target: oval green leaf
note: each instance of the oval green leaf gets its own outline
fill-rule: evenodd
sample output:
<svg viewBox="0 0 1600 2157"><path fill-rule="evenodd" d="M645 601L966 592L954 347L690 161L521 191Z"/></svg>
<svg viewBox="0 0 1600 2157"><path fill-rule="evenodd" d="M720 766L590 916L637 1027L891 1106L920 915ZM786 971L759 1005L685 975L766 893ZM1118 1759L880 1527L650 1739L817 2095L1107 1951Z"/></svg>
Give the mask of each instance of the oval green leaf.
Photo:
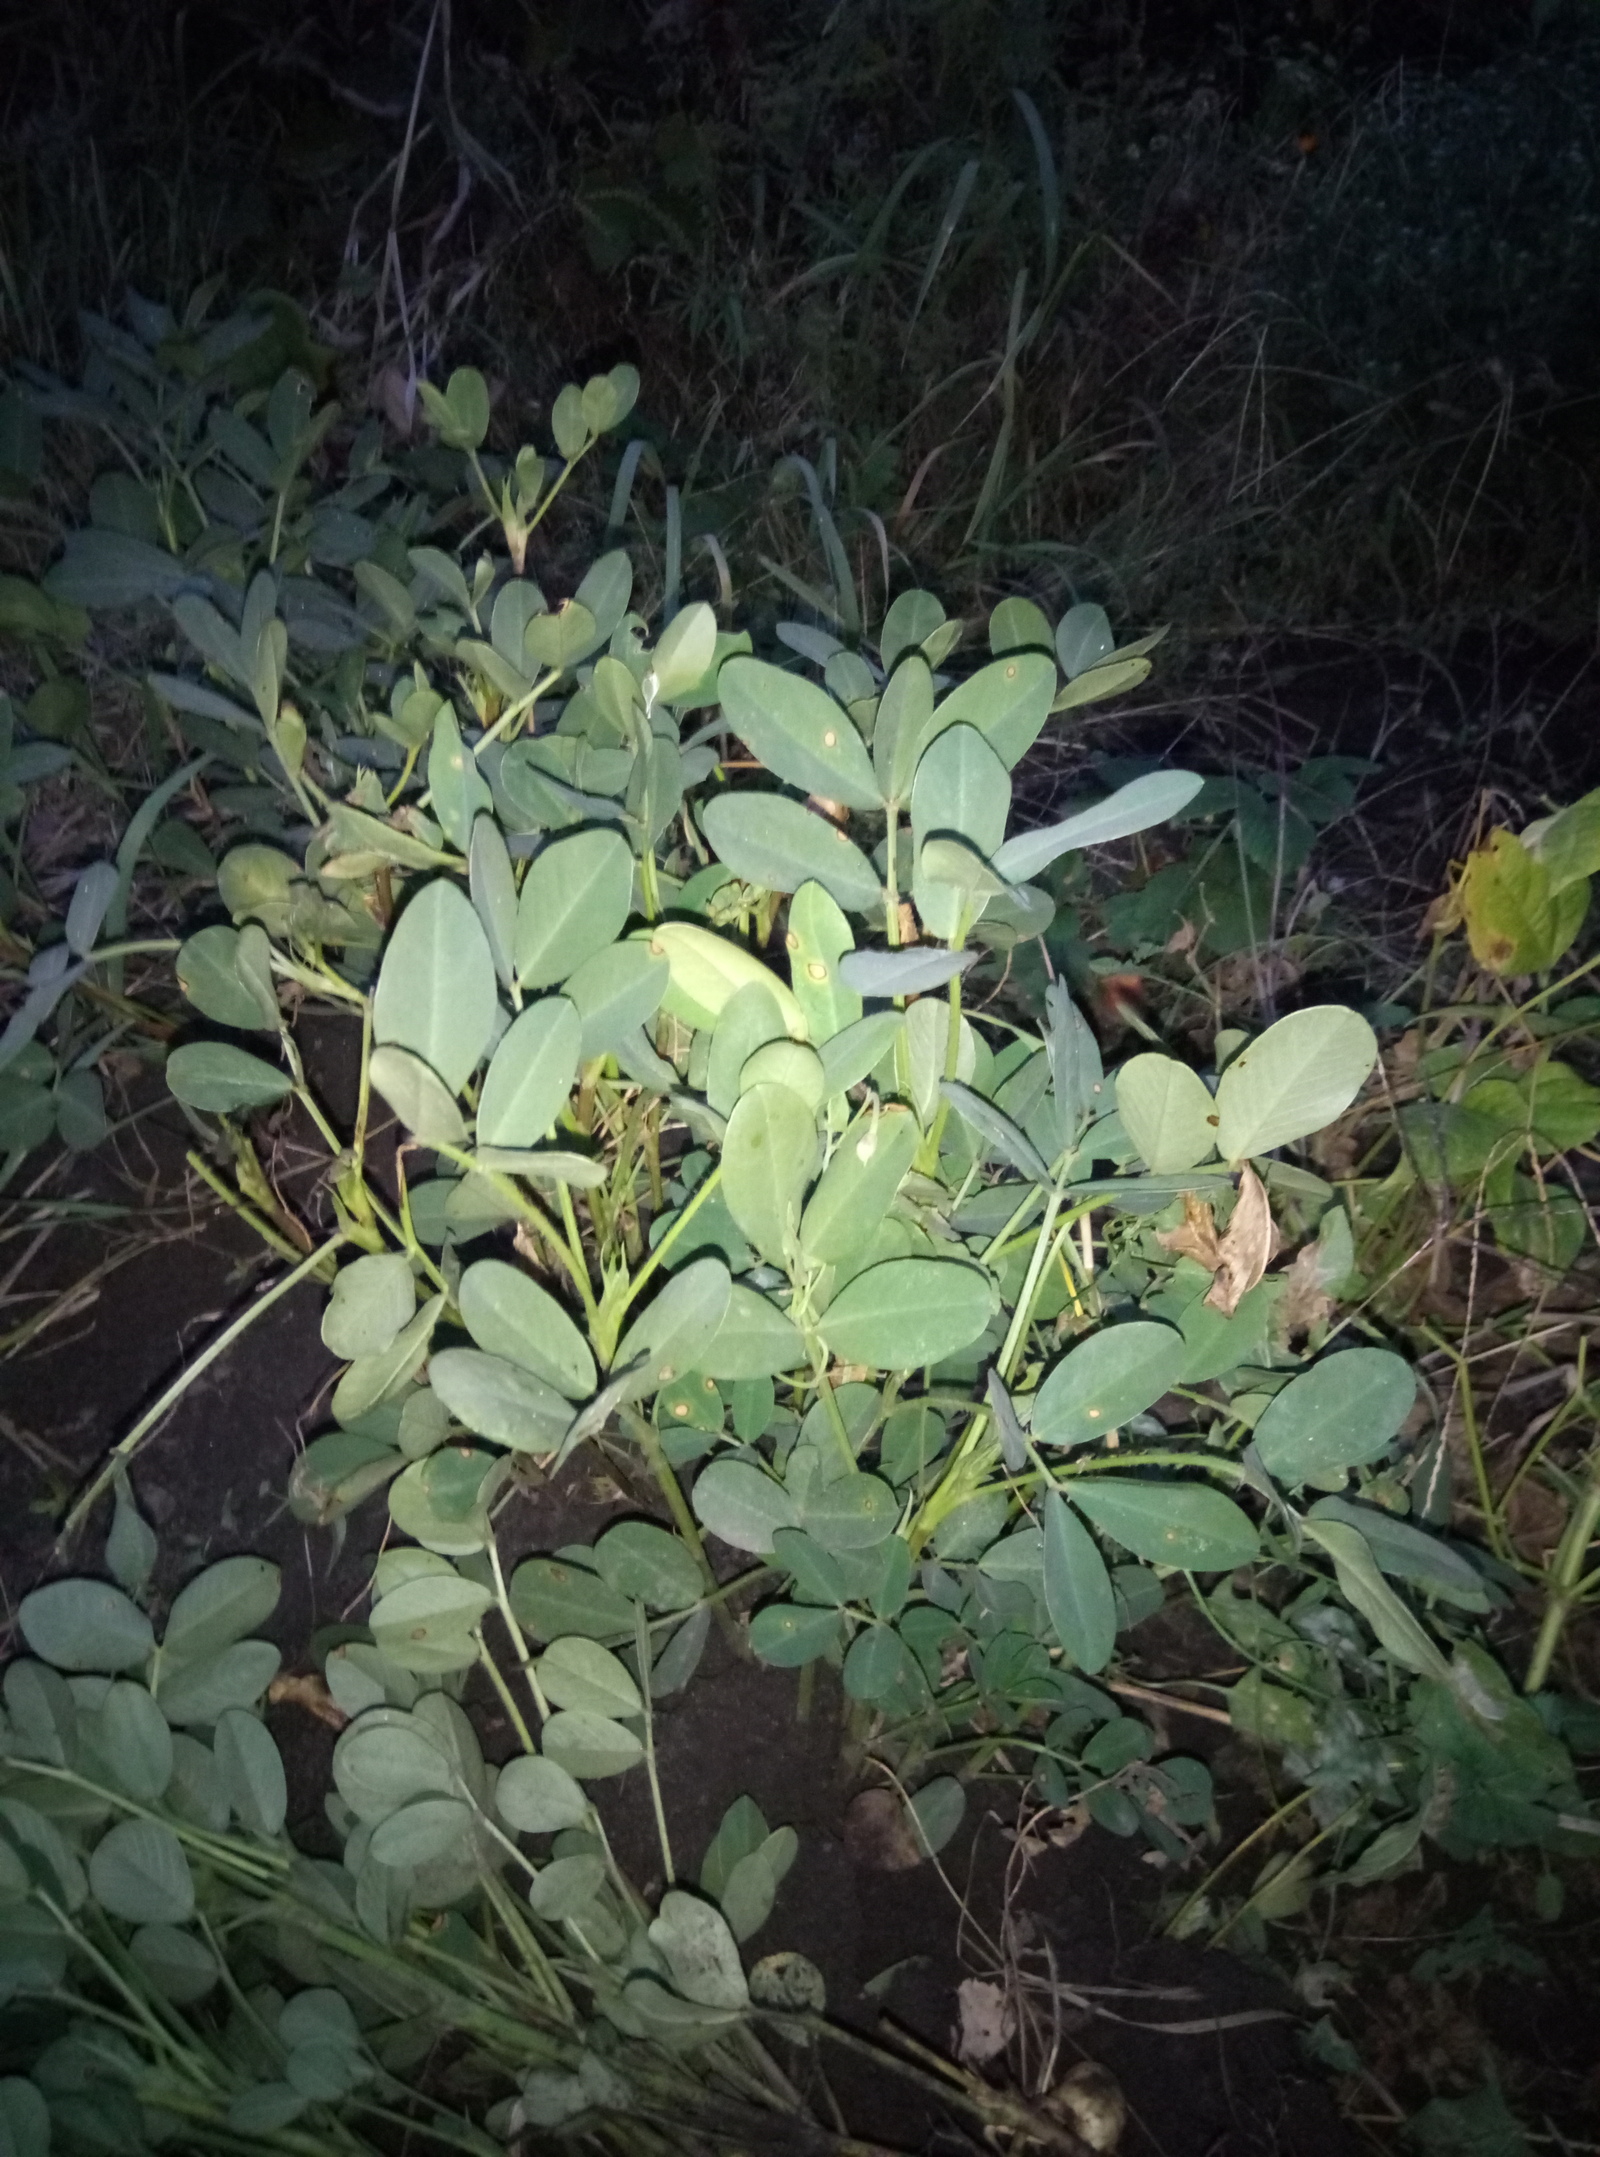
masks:
<svg viewBox="0 0 1600 2157"><path fill-rule="evenodd" d="M589 1801L574 1777L554 1760L536 1756L518 1756L505 1764L495 1785L495 1805L505 1823L518 1833L556 1833L582 1825L588 1817Z"/></svg>
<svg viewBox="0 0 1600 2157"><path fill-rule="evenodd" d="M28 1646L42 1661L67 1672L118 1672L144 1663L155 1641L148 1617L120 1590L104 1582L87 1579L67 1579L48 1583L23 1597L18 1612L18 1625Z"/></svg>
<svg viewBox="0 0 1600 2157"><path fill-rule="evenodd" d="M192 1916L195 1904L194 1881L178 1835L163 1822L133 1818L114 1825L96 1846L89 1860L89 1884L96 1900L108 1914L135 1924L159 1923L182 1925Z"/></svg>
<svg viewBox="0 0 1600 2157"><path fill-rule="evenodd" d="M848 1126L801 1217L800 1242L808 1258L832 1265L866 1250L877 1234L912 1163L922 1133L916 1117L908 1108L895 1105L865 1110Z"/></svg>
<svg viewBox="0 0 1600 2157"><path fill-rule="evenodd" d="M1416 1377L1409 1363L1392 1351L1367 1347L1329 1353L1274 1395L1256 1426L1255 1444L1263 1465L1272 1476L1291 1485L1324 1478L1379 1456L1397 1435L1416 1401Z"/></svg>
<svg viewBox="0 0 1600 2157"><path fill-rule="evenodd" d="M870 757L849 715L814 683L757 659L742 656L728 659L718 676L718 690L724 717L767 769L804 792L860 809L877 809L882 804Z"/></svg>
<svg viewBox="0 0 1600 2157"><path fill-rule="evenodd" d="M321 1337L329 1352L345 1361L382 1353L410 1321L416 1308L415 1283L409 1258L403 1252L366 1254L340 1269L335 1278L331 1296L322 1318Z"/></svg>
<svg viewBox="0 0 1600 2157"><path fill-rule="evenodd" d="M271 1616L277 1605L281 1583L280 1568L267 1560L245 1554L218 1561L191 1580L172 1602L162 1643L163 1683L170 1685L173 1671L212 1662L240 1641L254 1650L265 1650L266 1644L258 1641L244 1642L244 1636Z"/></svg>
<svg viewBox="0 0 1600 2157"><path fill-rule="evenodd" d="M518 906L515 951L517 977L522 987L535 989L565 981L582 962L614 942L623 929L632 905L633 859L626 841L613 829L586 829L552 841L537 855L525 875Z"/></svg>
<svg viewBox="0 0 1600 2157"><path fill-rule="evenodd" d="M400 1048L427 1064L453 1092L459 1092L480 1062L491 1038L497 1009L496 977L487 938L468 898L453 881L439 877L423 887L404 909L387 945L378 976L373 1009L374 1041Z"/></svg>
<svg viewBox="0 0 1600 2157"><path fill-rule="evenodd" d="M517 1567L510 1585L510 1601L519 1621L535 1638L546 1641L573 1633L602 1639L633 1635L633 1604L588 1567L564 1559L532 1558Z"/></svg>
<svg viewBox="0 0 1600 2157"><path fill-rule="evenodd" d="M693 1490L693 1505L697 1516L709 1531L733 1548L761 1555L771 1554L775 1531L798 1524L797 1508L785 1489L770 1476L744 1461L716 1460L701 1472Z"/></svg>
<svg viewBox="0 0 1600 2157"><path fill-rule="evenodd" d="M565 980L564 989L581 1022L580 1055L585 1062L617 1048L653 1016L667 991L671 968L642 940L613 943L589 957Z"/></svg>
<svg viewBox="0 0 1600 2157"><path fill-rule="evenodd" d="M1123 1125L1148 1168L1154 1173L1173 1173L1193 1168L1210 1157L1216 1146L1218 1112L1211 1094L1196 1072L1174 1059L1152 1052L1133 1056L1116 1074L1116 1103Z"/></svg>
<svg viewBox="0 0 1600 2157"><path fill-rule="evenodd" d="M1114 1648L1116 1625L1115 1602L1109 1572L1090 1534L1056 1489L1052 1487L1043 1496L1043 1585L1047 1613L1067 1655L1079 1669L1092 1673L1104 1668Z"/></svg>
<svg viewBox="0 0 1600 2157"><path fill-rule="evenodd" d="M1218 1151L1231 1163L1295 1142L1323 1129L1352 1104L1377 1060L1378 1047L1371 1025L1355 1011L1339 1006L1314 1006L1278 1021L1231 1059L1220 1079L1216 1099Z"/></svg>
<svg viewBox="0 0 1600 2157"><path fill-rule="evenodd" d="M996 851L992 865L1013 884L1028 881L1064 853L1128 836L1174 817L1198 793L1203 782L1201 775L1180 771L1153 773L1126 783L1103 802L1048 827L1017 834Z"/></svg>
<svg viewBox="0 0 1600 2157"><path fill-rule="evenodd" d="M268 1007L253 976L242 975L239 968L240 932L220 923L201 930L184 942L174 963L180 990L195 1007L216 1023L246 1031L276 1031L279 1017L274 998Z"/></svg>
<svg viewBox="0 0 1600 2157"><path fill-rule="evenodd" d="M429 1145L460 1146L467 1140L466 1126L453 1095L431 1066L405 1049L389 1046L375 1049L370 1062L371 1083L414 1137Z"/></svg>
<svg viewBox="0 0 1600 2157"><path fill-rule="evenodd" d="M594 1561L599 1574L621 1597L642 1602L653 1611L676 1612L697 1604L706 1587L691 1552L680 1538L650 1521L620 1521L606 1531L594 1546Z"/></svg>
<svg viewBox="0 0 1600 2157"><path fill-rule="evenodd" d="M1177 1383L1189 1350L1183 1336L1175 1327L1142 1320L1108 1325L1073 1348L1049 1373L1035 1400L1032 1429L1035 1440L1043 1444L1072 1446L1100 1440L1134 1416L1145 1412Z"/></svg>
<svg viewBox="0 0 1600 2157"><path fill-rule="evenodd" d="M953 1356L978 1338L994 1313L997 1295L989 1276L974 1266L952 1259L905 1258L885 1261L868 1268L845 1284L820 1321L820 1329L831 1353L844 1362L877 1368L908 1367Z"/></svg>
<svg viewBox="0 0 1600 2157"><path fill-rule="evenodd" d="M613 1360L613 1370L619 1373L642 1357L631 1397L654 1391L693 1369L705 1369L703 1354L711 1345L727 1314L732 1283L727 1267L719 1258L703 1257L680 1269L624 1335Z"/></svg>
<svg viewBox="0 0 1600 2157"><path fill-rule="evenodd" d="M934 713L934 726L944 728L963 723L984 734L1006 767L1014 767L1038 737L1049 714L1058 683L1056 664L1050 654L1027 651L1010 653L979 670L948 695Z"/></svg>
<svg viewBox="0 0 1600 2157"><path fill-rule="evenodd" d="M589 1711L607 1717L630 1718L642 1713L642 1700L637 1686L621 1659L594 1639L580 1635L559 1637L551 1643L536 1667L543 1691L560 1708Z"/></svg>
<svg viewBox="0 0 1600 2157"><path fill-rule="evenodd" d="M621 1775L644 1758L643 1744L632 1731L608 1717L585 1710L561 1710L552 1715L542 1728L543 1754L579 1781Z"/></svg>
<svg viewBox="0 0 1600 2157"><path fill-rule="evenodd" d="M485 1076L477 1118L478 1144L513 1149L537 1145L554 1125L576 1079L582 1043L582 1025L576 1008L566 997L545 998L522 1010L496 1047Z"/></svg>
<svg viewBox="0 0 1600 2157"><path fill-rule="evenodd" d="M520 1269L502 1260L486 1259L467 1268L460 1279L457 1300L463 1322L479 1349L523 1367L570 1400L585 1400L594 1392L597 1380L593 1357L577 1325L552 1295Z"/></svg>
<svg viewBox="0 0 1600 2157"><path fill-rule="evenodd" d="M842 1639L842 1615L838 1609L788 1603L772 1603L759 1610L750 1621L749 1646L759 1659L775 1667L790 1668L806 1664L829 1652Z"/></svg>
<svg viewBox="0 0 1600 2157"><path fill-rule="evenodd" d="M726 1313L709 1345L699 1355L697 1368L713 1380L734 1382L779 1376L797 1369L807 1361L803 1337L790 1319L767 1296L738 1281L732 1284Z"/></svg>
<svg viewBox="0 0 1600 2157"><path fill-rule="evenodd" d="M1096 1476L1074 1476L1071 1488L1073 1502L1102 1532L1148 1562L1197 1571L1222 1571L1253 1562L1259 1551L1259 1533L1239 1505L1222 1493L1199 1483L1173 1483Z"/></svg>
<svg viewBox="0 0 1600 2157"><path fill-rule="evenodd" d="M814 1481L799 1508L800 1526L828 1552L862 1550L881 1544L893 1533L899 1513L899 1502L888 1484L876 1475L856 1471L827 1482Z"/></svg>
<svg viewBox="0 0 1600 2157"><path fill-rule="evenodd" d="M882 886L870 861L845 832L798 801L774 794L741 791L717 795L701 813L702 828L721 861L738 877L763 889L795 893L806 881L816 881L847 911L870 914L882 906Z"/></svg>
<svg viewBox="0 0 1600 2157"><path fill-rule="evenodd" d="M170 1092L188 1107L209 1113L234 1114L271 1105L289 1095L293 1081L288 1073L231 1044L203 1042L184 1045L169 1054L165 1071Z"/></svg>
<svg viewBox="0 0 1600 2157"><path fill-rule="evenodd" d="M817 1139L814 1109L785 1085L756 1084L740 1097L729 1120L723 1144L723 1192L730 1215L754 1247L774 1264L783 1265L798 1227L801 1201L815 1162Z"/></svg>
<svg viewBox="0 0 1600 2157"><path fill-rule="evenodd" d="M558 1449L573 1413L561 1394L530 1370L502 1357L475 1349L448 1349L433 1355L429 1365L429 1380L436 1395L462 1424L476 1433L519 1451L543 1453Z"/></svg>

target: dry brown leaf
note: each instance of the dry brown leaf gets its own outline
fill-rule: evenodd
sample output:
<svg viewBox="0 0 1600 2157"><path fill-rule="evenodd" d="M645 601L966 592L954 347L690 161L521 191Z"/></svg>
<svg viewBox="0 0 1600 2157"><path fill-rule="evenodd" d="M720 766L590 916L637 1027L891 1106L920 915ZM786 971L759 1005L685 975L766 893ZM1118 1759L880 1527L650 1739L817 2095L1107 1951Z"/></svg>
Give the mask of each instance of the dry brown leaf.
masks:
<svg viewBox="0 0 1600 2157"><path fill-rule="evenodd" d="M1184 1193L1185 1221L1179 1228L1159 1233L1158 1242L1178 1256L1190 1256L1213 1271L1213 1283L1204 1300L1207 1305L1231 1317L1245 1293L1258 1284L1278 1246L1278 1234L1264 1186L1248 1163L1241 1172L1237 1200L1226 1232L1218 1236L1212 1206L1192 1193Z"/></svg>
<svg viewBox="0 0 1600 2157"><path fill-rule="evenodd" d="M857 1865L889 1872L913 1869L922 1862L925 1852L913 1822L898 1795L889 1789L873 1788L859 1793L846 1808L843 1821L843 1838L848 1854Z"/></svg>
<svg viewBox="0 0 1600 2157"><path fill-rule="evenodd" d="M1198 944L1199 932L1195 924L1183 917L1179 926L1172 934L1162 948L1166 954L1183 956L1191 953Z"/></svg>
<svg viewBox="0 0 1600 2157"><path fill-rule="evenodd" d="M350 1719L335 1703L322 1677L315 1674L281 1674L269 1684L267 1697L270 1704L298 1706L334 1729L343 1729Z"/></svg>
<svg viewBox="0 0 1600 2157"><path fill-rule="evenodd" d="M1221 1262L1205 1299L1206 1304L1231 1317L1243 1296L1260 1282L1279 1244L1278 1231L1272 1217L1266 1189L1248 1163L1241 1172L1236 1205L1221 1243Z"/></svg>
<svg viewBox="0 0 1600 2157"><path fill-rule="evenodd" d="M1324 1253L1319 1242L1315 1239L1302 1247L1284 1273L1285 1291L1275 1313L1275 1332L1286 1344L1299 1339L1327 1322L1333 1313L1334 1303L1323 1282L1322 1268Z"/></svg>
<svg viewBox="0 0 1600 2157"><path fill-rule="evenodd" d="M1015 2020L1011 2005L1001 1987L987 1980L967 1978L957 1988L959 2023L957 2034L957 2055L968 2064L981 2065L995 2058L1004 2051L1014 2031Z"/></svg>
<svg viewBox="0 0 1600 2157"><path fill-rule="evenodd" d="M1176 1256L1189 1256L1214 1273L1221 1264L1223 1255L1222 1241L1216 1229L1212 1205L1191 1191L1183 1194L1184 1222L1179 1228L1158 1233L1157 1241Z"/></svg>

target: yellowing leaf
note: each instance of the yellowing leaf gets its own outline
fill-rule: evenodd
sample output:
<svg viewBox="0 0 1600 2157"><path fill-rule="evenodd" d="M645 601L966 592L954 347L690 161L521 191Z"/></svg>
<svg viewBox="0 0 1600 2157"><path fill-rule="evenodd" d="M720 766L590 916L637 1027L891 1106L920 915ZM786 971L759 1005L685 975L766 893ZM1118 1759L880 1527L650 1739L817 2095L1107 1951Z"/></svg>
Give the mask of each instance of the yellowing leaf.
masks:
<svg viewBox="0 0 1600 2157"><path fill-rule="evenodd" d="M1590 889L1585 878L1556 889L1550 869L1506 829L1498 829L1468 859L1457 886L1457 901L1474 958L1491 972L1504 976L1542 972L1554 964L1576 937L1587 909Z"/></svg>

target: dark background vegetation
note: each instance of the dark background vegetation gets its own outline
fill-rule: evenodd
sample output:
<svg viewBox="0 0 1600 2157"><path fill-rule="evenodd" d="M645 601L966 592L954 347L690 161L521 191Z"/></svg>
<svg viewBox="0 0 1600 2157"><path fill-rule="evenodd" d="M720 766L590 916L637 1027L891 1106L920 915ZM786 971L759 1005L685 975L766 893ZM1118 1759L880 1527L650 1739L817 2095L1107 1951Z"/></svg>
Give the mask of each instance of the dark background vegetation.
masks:
<svg viewBox="0 0 1600 2157"><path fill-rule="evenodd" d="M1224 0L808 0L783 8L714 0L480 0L62 7L23 3L0 25L0 355L70 360L76 309L112 307L127 286L173 298L220 274L232 294L267 285L309 302L346 399L406 413L413 379L471 359L499 382L508 441L569 375L626 356L644 372L641 415L694 536L710 532L759 587L759 552L796 553L772 466L797 450L824 469L868 553L878 520L906 567L969 602L1004 588L1100 597L1119 620L1172 617L1186 636L1321 627L1435 639L1502 622L1561 638L1587 634L1595 462L1600 453L1600 231L1595 149L1600 33L1589 0L1305 0L1297 7Z"/></svg>

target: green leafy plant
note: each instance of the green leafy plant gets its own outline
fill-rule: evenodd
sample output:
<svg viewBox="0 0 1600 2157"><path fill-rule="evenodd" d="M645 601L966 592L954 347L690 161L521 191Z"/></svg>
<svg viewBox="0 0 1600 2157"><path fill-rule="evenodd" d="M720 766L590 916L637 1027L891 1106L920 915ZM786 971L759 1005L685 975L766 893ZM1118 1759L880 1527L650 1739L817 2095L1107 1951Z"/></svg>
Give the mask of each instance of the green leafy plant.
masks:
<svg viewBox="0 0 1600 2157"><path fill-rule="evenodd" d="M261 1713L280 1652L256 1634L278 1602L278 1568L254 1556L225 1557L185 1584L156 1628L149 1605L156 1539L122 1483L106 1555L115 1579L60 1577L24 1596L17 1615L23 1651L0 1676L0 2047L0 2128L19 2153L64 2145L359 2152L387 2146L394 2129L446 2148L490 2153L527 2131L562 2134L583 2150L702 2150L711 2134L773 2135L817 2125L761 2035L809 2049L828 2036L821 1974L800 1955L769 1953L746 1972L737 1944L762 1930L797 1843L742 1797L723 1819L691 1885L680 1884L657 1791L665 1888L652 1910L618 1868L589 1786L653 1755L651 1701L663 1685L643 1601L635 1601L635 1669L593 1641L571 1636L532 1659L502 1590L510 1676L483 1637L497 1594L426 1550L393 1550L381 1564L371 1628L347 1629L325 1656L326 1684L343 1717L325 1809L340 1856L309 1858L289 1839L286 1765ZM490 1766L461 1700L465 1668L487 1670L524 1749ZM950 2068L940 2090L957 2109L1077 2148L1021 2104ZM623 1572L637 1589L661 1558L636 1531ZM547 1711L542 1750L531 1741L512 1687ZM842 2033L886 2074L919 2070Z"/></svg>
<svg viewBox="0 0 1600 2157"><path fill-rule="evenodd" d="M619 1709L655 1670L691 1672L710 1619L755 1600L748 1646L771 1664L836 1666L863 1746L920 1789L931 1831L955 1826L964 1774L1003 1765L1175 1860L1210 1817L1210 1779L1096 1684L1171 1579L1257 1570L1245 1613L1225 1585L1203 1603L1236 1649L1261 1625L1286 1649L1283 1681L1253 1672L1231 1701L1240 1726L1288 1749L1338 1850L1415 1830L1461 1846L1589 1832L1559 1738L1513 1753L1511 1799L1475 1806L1464 1777L1429 1783L1441 1756L1499 1743L1504 1681L1471 1631L1496 1593L1491 1572L1413 1523L1392 1466L1418 1408L1411 1366L1332 1303L1352 1263L1351 1220L1332 1185L1282 1156L1351 1111L1377 1061L1373 1029L1353 1010L1318 1005L1216 1043L1210 1072L1143 1050L1112 1071L1060 980L1031 1005L1007 995L1014 956L1051 927L1055 865L1170 820L1201 798L1197 774L1146 770L1039 830L1012 828L1012 770L1050 722L1144 678L1153 637L1119 649L1103 610L1006 600L990 616L987 659L952 677L960 631L928 592L900 593L870 638L782 625L803 672L756 657L697 603L648 632L622 554L601 557L558 610L514 568L532 493L485 476L480 386L460 376L428 406L468 490L493 505L509 551L455 576L412 548L409 586L363 574L362 694L400 761L386 790L360 738L338 732L315 657L297 679L276 569L243 564L238 629L199 637L214 670L256 683L260 742L282 741L286 712L317 711L274 766L282 828L224 853L217 889L231 920L199 929L177 955L184 994L215 1031L172 1052L168 1084L202 1127L238 1133L253 1111L293 1100L327 1143L334 1229L277 1284L332 1277L323 1340L345 1367L290 1493L303 1518L331 1522L380 1489L412 1552L383 1562L373 1638L413 1675L470 1667L489 1603L535 1643L540 1757L598 1774L650 1760ZM636 1523L501 1574L491 1521L512 1478L560 1466L583 1443L615 1449L652 1475L679 1541ZM293 1022L318 1004L359 1022L358 1110L342 1135L308 1083ZM557 405L563 455L613 413L614 384ZM122 1439L75 1521L165 1414L170 1392ZM370 1158L381 1103L404 1133L392 1183ZM163 693L178 712L220 692L175 677ZM1267 1272L1284 1228L1303 1244L1289 1272ZM752 1561L725 1578L716 1550Z"/></svg>
<svg viewBox="0 0 1600 2157"><path fill-rule="evenodd" d="M1595 961L1577 957L1600 853L1600 797L1589 795L1529 825L1520 836L1500 827L1473 849L1428 917L1433 936L1426 964L1397 994L1417 993L1417 1009L1395 1001L1384 1014L1402 1029L1390 1054L1386 1109L1351 1119L1351 1138L1366 1149L1355 1184L1357 1243L1352 1285L1416 1324L1447 1365L1462 1408L1471 1491L1453 1501L1448 1460L1435 1453L1426 1478L1430 1516L1443 1521L1455 1502L1470 1506L1508 1585L1520 1581L1537 1595L1543 1614L1529 1663L1527 1689L1538 1694L1550 1676L1565 1627L1594 1597L1589 1554L1599 1513L1594 1447L1585 1440L1591 1397L1581 1354L1568 1392L1518 1459L1503 1467L1492 1459L1472 1366L1479 1325L1494 1333L1495 1314L1474 1309L1470 1269L1485 1248L1516 1269L1534 1305L1580 1266L1593 1230L1576 1162L1600 1133L1600 1091L1580 1070L1592 1049L1600 1008L1585 986ZM1517 1548L1518 1510L1533 1496L1558 1509L1561 1524L1549 1548L1535 1555ZM1457 1327L1449 1322L1460 1270L1468 1275ZM1444 1312L1417 1309L1429 1295L1444 1302Z"/></svg>

